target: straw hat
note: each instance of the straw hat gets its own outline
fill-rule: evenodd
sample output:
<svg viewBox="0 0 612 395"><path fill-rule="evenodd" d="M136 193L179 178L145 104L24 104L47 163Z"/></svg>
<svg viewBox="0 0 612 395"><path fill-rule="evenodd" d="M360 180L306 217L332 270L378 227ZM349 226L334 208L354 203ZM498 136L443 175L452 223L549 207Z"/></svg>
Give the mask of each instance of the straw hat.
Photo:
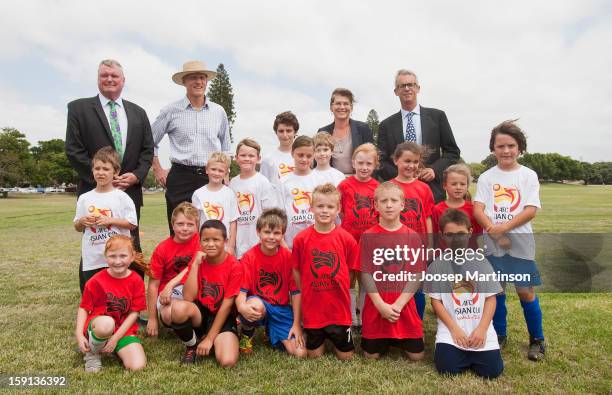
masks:
<svg viewBox="0 0 612 395"><path fill-rule="evenodd" d="M184 85L183 79L186 75L196 73L202 73L206 75L208 80L210 80L218 74L214 71L208 70L204 62L195 60L197 61L189 61L183 64L183 71L175 73L172 77L172 79L176 84L180 85Z"/></svg>

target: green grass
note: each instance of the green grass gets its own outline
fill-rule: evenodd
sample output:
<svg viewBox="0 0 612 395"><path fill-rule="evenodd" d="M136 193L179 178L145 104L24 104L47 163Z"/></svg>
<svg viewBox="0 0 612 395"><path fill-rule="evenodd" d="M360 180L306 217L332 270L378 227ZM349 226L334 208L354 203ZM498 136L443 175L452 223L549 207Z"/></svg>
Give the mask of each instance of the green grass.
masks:
<svg viewBox="0 0 612 395"><path fill-rule="evenodd" d="M143 338L149 365L144 371L132 374L125 372L118 361L112 358L105 359L102 374L85 374L81 355L75 352L73 334L76 309L80 297L77 274L80 251L80 234L72 230L75 196L12 196L0 202L0 350L0 373L38 373L68 376L71 392L85 392L222 393L235 392L348 393L489 393L494 392L549 393L610 393L612 389L610 376L612 348L612 299L610 293L588 294L561 294L541 293L540 298L544 314L544 326L549 348L546 363L532 363L525 358L527 334L519 303L515 296L509 296L509 344L503 353L505 368L502 378L488 383L469 373L452 378L438 376L433 366L433 343L435 335L435 319L429 306L425 320L426 360L412 364L395 352L379 361L369 361L359 356L349 362L340 362L328 356L318 360L298 361L263 347L258 337L254 355L241 359L237 367L230 370L220 369L211 359L190 368L180 368L177 362L183 347L171 332L163 332L158 339ZM612 188L554 185L543 185L541 193L543 208L534 225L537 232L612 232ZM167 235L163 194L146 195L142 221L144 254L150 254L157 243Z"/></svg>

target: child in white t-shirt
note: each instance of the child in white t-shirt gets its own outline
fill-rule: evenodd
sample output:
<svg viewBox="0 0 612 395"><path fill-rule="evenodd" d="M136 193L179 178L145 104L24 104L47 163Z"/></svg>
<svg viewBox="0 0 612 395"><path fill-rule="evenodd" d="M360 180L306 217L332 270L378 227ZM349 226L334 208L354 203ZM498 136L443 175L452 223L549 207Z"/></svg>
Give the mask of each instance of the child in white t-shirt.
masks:
<svg viewBox="0 0 612 395"><path fill-rule="evenodd" d="M481 252L467 253L472 227L469 217L462 211L450 208L440 217L440 226L445 243L453 252L453 259L446 258L435 260L427 270L428 278L447 278L449 281L437 280L429 280L424 283L424 292L430 295L433 309L437 316L437 328L434 361L438 372L442 374L458 374L471 368L478 376L490 379L498 377L503 372L503 363L496 333L492 323L496 302L496 294L503 291L496 279L481 280L482 276L489 276L494 274L492 267Z"/></svg>
<svg viewBox="0 0 612 395"><path fill-rule="evenodd" d="M279 190L281 182L285 177L293 172L293 158L291 154L291 148L294 140L299 129L299 123L295 115L290 110L277 115L275 119L273 127L279 142L278 148L263 158L260 169L261 174L266 177L275 188Z"/></svg>
<svg viewBox="0 0 612 395"><path fill-rule="evenodd" d="M265 177L256 171L256 165L260 158L261 147L254 139L247 138L239 142L236 151L236 160L240 169L240 174L232 179L229 185L236 195L238 213L236 239L236 257L241 258L243 254L259 242L256 227L257 220L265 208L278 207L275 188Z"/></svg>
<svg viewBox="0 0 612 395"><path fill-rule="evenodd" d="M333 137L327 132L319 132L313 137L314 145L314 158L316 162L316 167L313 171L313 173L318 175L322 180L322 184L327 183L331 183L337 187L346 177L342 172L330 166L330 162L335 144Z"/></svg>
<svg viewBox="0 0 612 395"><path fill-rule="evenodd" d="M81 293L87 281L97 273L108 266L104 254L105 243L113 236L119 234L130 236L130 231L137 227L137 213L132 199L124 192L114 187L112 183L114 178L120 171L120 158L116 151L110 147L104 147L97 151L92 160L92 169L93 177L96 183L96 188L79 196L77 203L76 212L73 222L76 231L83 233L82 242L82 264L79 274Z"/></svg>
<svg viewBox="0 0 612 395"><path fill-rule="evenodd" d="M495 271L516 278L514 285L520 301L530 338L529 342L528 359L538 362L544 358L546 349L542 323L542 312L534 286L541 285L541 279L535 260L535 243L531 223L541 205L539 197L539 183L537 174L532 170L519 164L517 159L527 148L526 137L520 128L512 121L504 121L492 130L489 147L497 160L497 165L481 174L478 180L476 196L474 200L474 216L484 230L487 256ZM506 293L502 293L497 296L497 307L492 321L502 346L507 342Z"/></svg>
<svg viewBox="0 0 612 395"><path fill-rule="evenodd" d="M238 217L237 202L235 193L228 187L223 185L223 181L228 174L231 161L227 155L221 152L215 152L210 155L206 168L206 173L209 178L209 183L195 191L192 197L192 204L200 211L200 224L213 219L221 221L229 231L229 238L227 249L231 254L235 254L237 222Z"/></svg>
<svg viewBox="0 0 612 395"><path fill-rule="evenodd" d="M314 154L314 144L312 138L305 136L299 136L294 142L292 146L292 153L294 161L294 172L283 179L279 193L279 200L288 217L288 224L285 239L288 249L292 248L294 237L301 231L314 224L314 215L310 210L312 198L312 193L317 186L322 184L321 180L313 173L311 168Z"/></svg>

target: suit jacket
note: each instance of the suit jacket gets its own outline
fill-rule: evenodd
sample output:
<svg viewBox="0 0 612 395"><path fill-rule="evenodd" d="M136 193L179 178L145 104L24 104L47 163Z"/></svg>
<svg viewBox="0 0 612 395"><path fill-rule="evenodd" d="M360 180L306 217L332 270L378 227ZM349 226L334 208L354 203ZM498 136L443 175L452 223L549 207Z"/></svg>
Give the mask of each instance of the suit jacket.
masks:
<svg viewBox="0 0 612 395"><path fill-rule="evenodd" d="M68 104L68 111L66 137L66 153L69 161L79 176L78 195L94 189L96 185L91 169L91 162L94 155L100 148L107 146L114 146L108 119L105 114L98 96L90 98L84 98L73 101ZM125 191L132 199L137 207L143 206L142 192L142 184L145 179L152 164L153 152L153 142L150 124L145 111L137 105L122 99L127 119L128 127L120 175L127 172L134 173L139 181Z"/></svg>
<svg viewBox="0 0 612 395"><path fill-rule="evenodd" d="M437 203L443 199L445 195L442 185L442 177L445 169L459 160L460 152L445 113L440 110L421 106L420 110L422 138L422 142L426 149L425 165L433 169L435 173L435 179L428 183ZM379 126L377 145L381 155L381 165L378 175L384 180L388 180L397 176L397 170L392 158L393 153L397 145L405 141L401 111L383 120Z"/></svg>
<svg viewBox="0 0 612 395"><path fill-rule="evenodd" d="M373 134L370 128L367 123L350 119L349 118L349 123L351 131L352 147L352 153L360 145L366 143L374 143ZM335 123L333 122L330 124L320 128L318 132L322 131L327 133L332 134L334 129ZM333 163L329 163L333 166Z"/></svg>

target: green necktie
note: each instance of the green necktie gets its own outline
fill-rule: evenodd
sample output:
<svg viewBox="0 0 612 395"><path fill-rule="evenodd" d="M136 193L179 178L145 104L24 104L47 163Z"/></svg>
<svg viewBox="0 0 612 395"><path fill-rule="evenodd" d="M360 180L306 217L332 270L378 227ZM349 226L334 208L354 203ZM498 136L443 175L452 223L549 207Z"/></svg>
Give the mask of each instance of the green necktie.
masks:
<svg viewBox="0 0 612 395"><path fill-rule="evenodd" d="M113 101L109 101L110 109L110 125L111 133L114 141L115 149L122 159L123 157L123 151L122 138L121 131L118 119L117 111L116 107L117 103Z"/></svg>

